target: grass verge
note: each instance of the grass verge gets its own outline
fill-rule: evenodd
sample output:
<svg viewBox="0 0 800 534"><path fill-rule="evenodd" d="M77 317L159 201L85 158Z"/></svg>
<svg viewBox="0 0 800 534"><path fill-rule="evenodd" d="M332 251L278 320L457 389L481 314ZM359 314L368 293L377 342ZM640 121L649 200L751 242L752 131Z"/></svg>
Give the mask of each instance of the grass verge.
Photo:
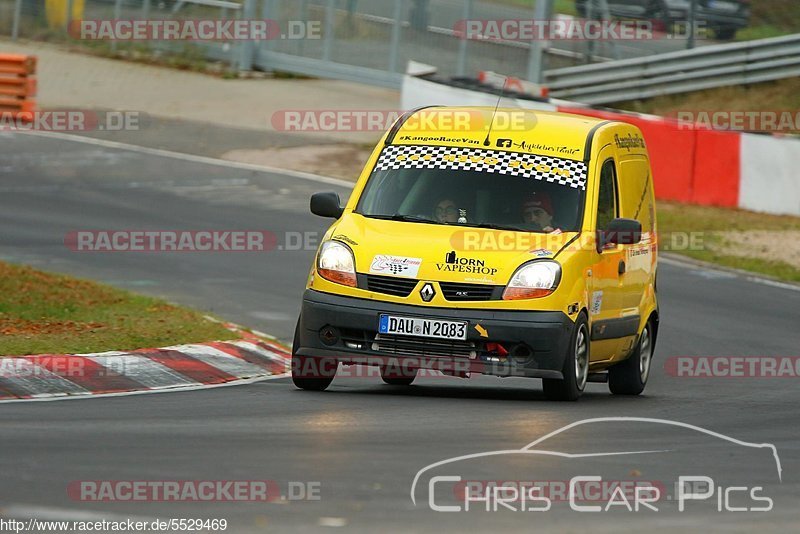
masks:
<svg viewBox="0 0 800 534"><path fill-rule="evenodd" d="M791 282L800 282L800 217L767 215L743 210L690 205L659 201L658 206L658 220L661 250L683 255L699 260L711 262L722 266L740 269Z"/></svg>
<svg viewBox="0 0 800 534"><path fill-rule="evenodd" d="M178 344L230 339L238 337L219 324L204 318L202 314L152 298L138 295L93 282L62 275L43 272L29 267L0 262L0 356L36 354L101 352L111 350L130 350Z"/></svg>
<svg viewBox="0 0 800 534"><path fill-rule="evenodd" d="M800 78L789 78L784 80L748 85L723 87L701 91L656 97L642 101L632 101L614 104L615 108L676 118L679 111L704 112L725 111L794 111L800 109Z"/></svg>

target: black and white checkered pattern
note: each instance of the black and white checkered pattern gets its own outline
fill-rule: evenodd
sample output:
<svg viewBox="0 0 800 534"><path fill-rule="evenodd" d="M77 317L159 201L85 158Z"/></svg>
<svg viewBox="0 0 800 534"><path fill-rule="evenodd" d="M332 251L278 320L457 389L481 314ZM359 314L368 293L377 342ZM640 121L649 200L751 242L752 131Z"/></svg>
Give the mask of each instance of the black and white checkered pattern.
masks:
<svg viewBox="0 0 800 534"><path fill-rule="evenodd" d="M391 145L384 148L375 167L376 171L404 169L442 169L494 173L535 179L586 190L587 168L585 162L530 154L470 148L422 145ZM493 164L486 162L490 158L496 159L497 163ZM567 171L568 175L560 174L559 171ZM544 171L541 166L550 167Z"/></svg>

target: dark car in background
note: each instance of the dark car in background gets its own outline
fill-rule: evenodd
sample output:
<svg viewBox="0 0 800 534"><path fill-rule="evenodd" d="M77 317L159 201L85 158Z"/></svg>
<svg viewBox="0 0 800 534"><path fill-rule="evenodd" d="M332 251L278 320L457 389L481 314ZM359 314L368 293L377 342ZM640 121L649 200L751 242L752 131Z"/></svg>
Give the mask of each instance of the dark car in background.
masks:
<svg viewBox="0 0 800 534"><path fill-rule="evenodd" d="M696 21L705 25L714 31L717 38L724 40L734 39L737 30L747 27L749 23L751 10L751 0L697 0ZM685 23L689 19L692 0L607 0L611 15L619 18L646 19L662 22L666 28L670 28L673 24ZM576 8L580 16L585 17L589 14L589 3L594 2L594 17L598 16L600 2L596 0L576 0Z"/></svg>

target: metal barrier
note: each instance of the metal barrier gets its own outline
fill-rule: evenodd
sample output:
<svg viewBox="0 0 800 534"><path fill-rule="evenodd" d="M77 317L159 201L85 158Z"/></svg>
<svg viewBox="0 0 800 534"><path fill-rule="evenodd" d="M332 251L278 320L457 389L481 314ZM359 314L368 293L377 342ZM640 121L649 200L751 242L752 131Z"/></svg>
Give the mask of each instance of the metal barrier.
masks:
<svg viewBox="0 0 800 534"><path fill-rule="evenodd" d="M66 30L70 20L145 19L219 19L270 19L285 33L294 24L318 24L318 35L295 38L279 36L268 40L110 42L93 44L96 50L107 46L112 53L141 57L147 50L159 54L165 52L188 61L216 61L229 64L231 69L281 71L317 77L340 79L399 89L405 67L410 59L434 65L442 76L467 76L486 70L528 79L541 70L538 49L545 48L549 65L544 82L553 88L552 96L599 104L725 85L769 80L797 74L797 36L792 36L748 43L705 46L699 49L581 66L568 66L588 60L575 42L524 42L516 40L465 40L456 29L460 20L507 20L536 18L533 8L514 6L502 0L419 0L0 0L0 34L52 41L68 40ZM595 61L612 54L606 42L594 43ZM625 53L652 53L653 42L635 49L628 45ZM674 40L662 39L657 48L663 49Z"/></svg>
<svg viewBox="0 0 800 534"><path fill-rule="evenodd" d="M662 95L681 93L725 86L748 84L800 76L800 34L732 44L706 46L701 48L640 58L545 71L545 82L554 97L595 105L649 98Z"/></svg>
<svg viewBox="0 0 800 534"><path fill-rule="evenodd" d="M10 113L13 118L35 111L36 105L35 97L36 93L36 57L16 54L0 54L0 117Z"/></svg>
<svg viewBox="0 0 800 534"><path fill-rule="evenodd" d="M464 76L487 70L523 77L531 70L532 43L517 41L463 39L456 30L457 21L468 19L529 19L535 15L531 7L515 6L495 0L302 0L85 0L0 0L0 35L33 39L42 38L53 42L66 37L66 27L70 20L201 18L270 19L285 31L289 24L302 22L319 24L319 38L291 39L278 38L260 42L248 41L211 42L112 42L94 47L108 47L113 54L133 50L141 57L143 48L189 55L202 59L229 63L232 68L245 71L255 68L268 71L276 70L312 76L342 79L394 88L400 88L403 70L410 59L434 64L444 76ZM584 57L575 51L547 49L551 66L575 64Z"/></svg>

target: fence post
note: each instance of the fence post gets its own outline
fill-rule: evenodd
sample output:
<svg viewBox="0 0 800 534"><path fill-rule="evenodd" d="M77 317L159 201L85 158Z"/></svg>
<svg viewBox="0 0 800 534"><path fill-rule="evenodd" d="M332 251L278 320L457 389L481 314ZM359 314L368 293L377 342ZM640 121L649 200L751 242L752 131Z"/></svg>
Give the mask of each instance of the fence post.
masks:
<svg viewBox="0 0 800 534"><path fill-rule="evenodd" d="M309 10L309 0L302 0L301 4L299 20L310 21ZM297 55L303 56L305 53L305 39L296 39L296 45L295 50L297 51Z"/></svg>
<svg viewBox="0 0 800 534"><path fill-rule="evenodd" d="M544 50L544 42L537 38L532 41L530 46L527 77L529 81L537 84L542 82L543 74ZM540 21L547 20L552 17L553 9L553 0L536 0L533 13L533 19ZM589 0L588 5L592 5L592 0Z"/></svg>
<svg viewBox="0 0 800 534"><path fill-rule="evenodd" d="M275 0L263 0L261 12L261 18L265 20L272 20L278 23L278 9L275 3ZM268 50L272 48L272 39L267 39L269 40L259 43L259 48ZM279 36L275 36L276 39Z"/></svg>
<svg viewBox="0 0 800 534"><path fill-rule="evenodd" d="M326 13L325 30L322 59L329 62L331 60L333 44L334 34L335 0L327 0Z"/></svg>
<svg viewBox="0 0 800 534"><path fill-rule="evenodd" d="M19 28L21 13L22 0L16 0L15 2L13 22L12 31L12 40L17 40L19 33Z"/></svg>
<svg viewBox="0 0 800 534"><path fill-rule="evenodd" d="M463 34L461 36L461 40L459 44L459 48L457 61L456 72L457 76L465 76L467 67L467 57L469 36L466 30L468 27L467 21L472 18L474 0L467 0L464 4L463 16L465 25Z"/></svg>
<svg viewBox="0 0 800 534"><path fill-rule="evenodd" d="M69 32L71 23L73 7L73 0L67 0L65 19L66 26L65 29L68 34Z"/></svg>
<svg viewBox="0 0 800 534"><path fill-rule="evenodd" d="M389 72L397 72L398 68L400 40L402 21L401 22L402 12L403 0L394 0L394 18L391 36L391 43L389 63Z"/></svg>
<svg viewBox="0 0 800 534"><path fill-rule="evenodd" d="M251 71L253 66L254 44L252 37L250 37L240 42L239 51L238 71ZM251 20L255 18L256 5L255 4L256 0L244 0L241 16L244 20Z"/></svg>
<svg viewBox="0 0 800 534"><path fill-rule="evenodd" d="M691 49L695 48L696 44L695 42L696 38L695 34L697 29L696 27L697 19L696 15L698 4L697 0L691 0L690 10L689 8L688 26L687 31L688 29L689 34L687 42L687 49ZM666 29L669 31L669 28Z"/></svg>
<svg viewBox="0 0 800 534"><path fill-rule="evenodd" d="M122 0L115 0L114 11L114 19L119 20L121 16L121 8ZM114 53L117 49L117 42L115 38L111 42L111 48ZM70 4L73 2L70 0Z"/></svg>

